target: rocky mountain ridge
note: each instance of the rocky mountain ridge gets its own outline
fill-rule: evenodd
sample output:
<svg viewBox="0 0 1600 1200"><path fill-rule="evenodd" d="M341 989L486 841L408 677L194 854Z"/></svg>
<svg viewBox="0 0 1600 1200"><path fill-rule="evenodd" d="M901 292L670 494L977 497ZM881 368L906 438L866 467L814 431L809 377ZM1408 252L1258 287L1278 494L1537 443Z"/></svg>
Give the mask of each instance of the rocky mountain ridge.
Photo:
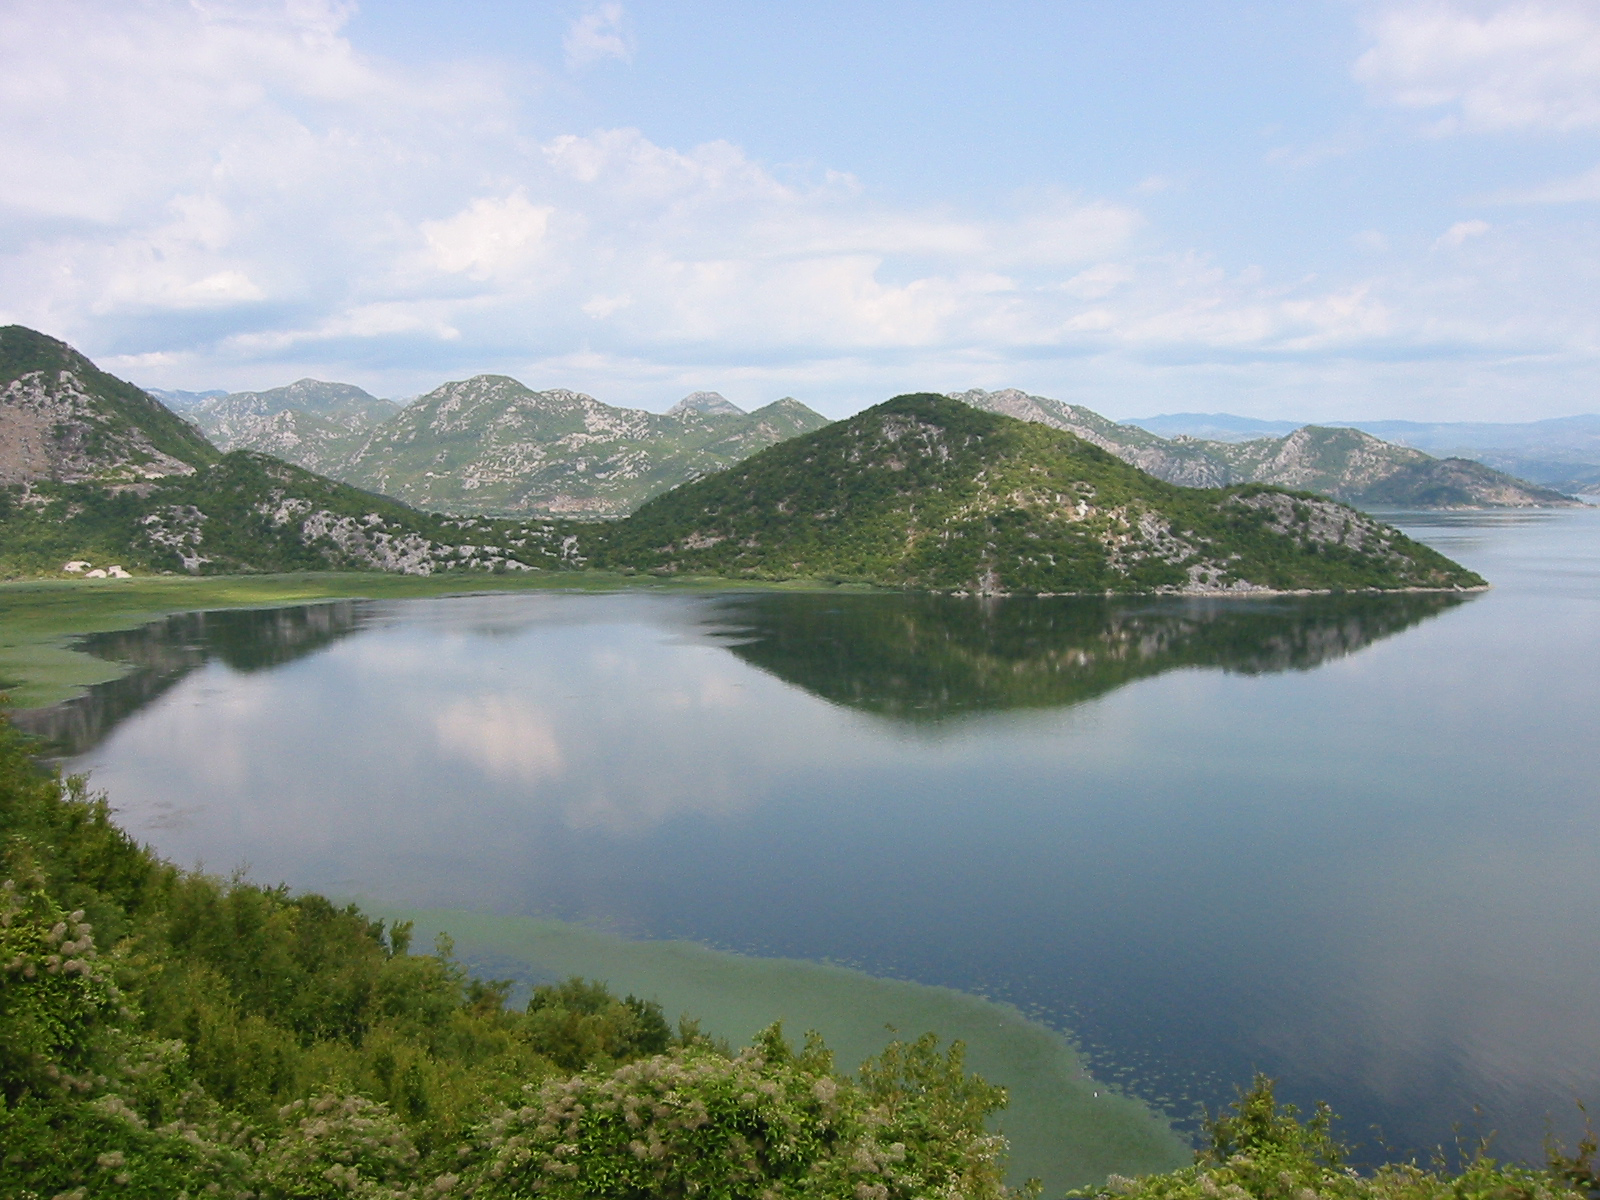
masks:
<svg viewBox="0 0 1600 1200"><path fill-rule="evenodd" d="M362 437L400 411L400 405L373 396L353 385L307 379L266 391L202 395L186 407L185 413L222 451L245 449L271 455L322 474L334 474Z"/></svg>
<svg viewBox="0 0 1600 1200"><path fill-rule="evenodd" d="M951 396L981 409L1039 423L1076 434L1165 481L1193 487L1217 487L1252 482L1313 491L1350 503L1369 506L1446 508L1568 506L1579 503L1566 495L1465 460L1437 459L1415 448L1393 444L1355 428L1304 426L1286 434L1235 441L1205 440L1181 434L1167 439L1139 426L1114 422L1086 408L1012 389L991 392L974 389Z"/></svg>
<svg viewBox="0 0 1600 1200"><path fill-rule="evenodd" d="M535 391L507 376L484 375L446 384L421 397L365 437L336 468L336 477L423 508L489 514L597 518L621 518L651 496L727 466L763 447L825 424L825 418L787 397L748 414L714 393L696 393L664 414L607 405L586 394L566 389Z"/></svg>
<svg viewBox="0 0 1600 1200"><path fill-rule="evenodd" d="M347 483L397 498L418 508L477 514L567 516L610 519L623 516L653 494L726 466L763 447L826 423L823 417L789 397L748 414L715 392L693 392L663 414L607 405L586 394L566 389L534 390L507 376L482 375L442 385L403 408L349 385L302 380L285 388L202 398L187 407L189 417L224 450L246 449L268 454Z"/></svg>
<svg viewBox="0 0 1600 1200"><path fill-rule="evenodd" d="M1600 415L1594 413L1524 422L1424 422L1405 420L1328 421L1326 427L1353 427L1397 445L1415 448L1436 457L1473 460L1523 480L1567 494L1600 495ZM1223 413L1174 413L1123 422L1172 439L1181 436L1220 442L1236 442L1286 434L1298 427L1293 422L1269 421Z"/></svg>

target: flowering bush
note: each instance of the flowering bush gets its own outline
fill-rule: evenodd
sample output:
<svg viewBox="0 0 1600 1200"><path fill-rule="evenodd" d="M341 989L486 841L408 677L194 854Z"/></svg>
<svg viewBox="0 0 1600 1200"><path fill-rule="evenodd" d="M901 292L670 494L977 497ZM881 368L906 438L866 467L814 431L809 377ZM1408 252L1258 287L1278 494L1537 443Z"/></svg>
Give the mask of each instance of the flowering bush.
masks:
<svg viewBox="0 0 1600 1200"><path fill-rule="evenodd" d="M608 1072L596 1070L529 1089L527 1104L505 1111L484 1129L482 1157L470 1177L473 1194L491 1200L622 1197L837 1197L843 1200L881 1200L917 1196L1001 1197L1006 1194L999 1161L1004 1141L984 1134L982 1119L1003 1101L1003 1093L963 1074L959 1047L940 1055L929 1037L909 1050L897 1044L856 1083L833 1076L829 1055L815 1038L796 1056L775 1024L751 1047L731 1059L694 1045ZM952 1104L951 1083L967 1092Z"/></svg>
<svg viewBox="0 0 1600 1200"><path fill-rule="evenodd" d="M254 1174L262 1196L268 1200L400 1200L413 1194L411 1187L419 1155L406 1129L380 1104L355 1096L326 1095L287 1104L280 1114L287 1127L258 1157Z"/></svg>

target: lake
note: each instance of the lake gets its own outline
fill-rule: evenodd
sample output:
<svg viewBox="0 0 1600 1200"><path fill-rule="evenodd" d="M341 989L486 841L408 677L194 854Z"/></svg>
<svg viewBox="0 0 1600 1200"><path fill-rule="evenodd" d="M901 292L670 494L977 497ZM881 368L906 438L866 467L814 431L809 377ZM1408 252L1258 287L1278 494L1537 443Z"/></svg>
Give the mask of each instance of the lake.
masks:
<svg viewBox="0 0 1600 1200"><path fill-rule="evenodd" d="M1219 1105L1260 1069L1301 1105L1328 1099L1366 1155L1414 1152L1493 1130L1501 1153L1536 1157L1548 1127L1574 1138L1576 1098L1600 1096L1600 511L1394 516L1408 532L1491 579L1487 594L1200 600L964 600L858 593L524 593L189 615L90 640L94 652L140 664L135 673L32 721L75 749L70 764L110 793L126 828L177 861L388 906L550 918L635 939L681 939L722 950L835 964L1001 1000L1073 1038L1094 1074L1187 1124L1198 1104Z"/></svg>

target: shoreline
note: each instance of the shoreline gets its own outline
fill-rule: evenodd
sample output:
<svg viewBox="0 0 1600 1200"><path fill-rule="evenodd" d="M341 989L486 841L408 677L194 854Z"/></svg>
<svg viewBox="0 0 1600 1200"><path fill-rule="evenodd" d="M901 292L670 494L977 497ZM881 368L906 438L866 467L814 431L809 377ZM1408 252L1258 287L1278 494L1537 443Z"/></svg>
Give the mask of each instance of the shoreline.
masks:
<svg viewBox="0 0 1600 1200"><path fill-rule="evenodd" d="M265 575L199 576L136 576L130 579L51 578L0 582L0 703L18 712L44 709L78 698L95 686L127 676L134 667L86 653L74 643L88 635L128 630L179 613L239 609L270 609L344 600L418 599L520 592L612 594L641 591L681 594L762 591L874 594L903 594L906 590L859 582L801 577L779 580L585 570L571 572L417 576L375 572L311 572ZM1264 600L1291 596L1429 594L1478 594L1491 589L1484 586L1341 589L1177 589L1137 592L990 593L961 591L912 593L981 600L1020 599L1117 599Z"/></svg>
<svg viewBox="0 0 1600 1200"><path fill-rule="evenodd" d="M874 975L853 968L792 958L745 955L684 940L632 939L566 921L449 909L416 908L355 896L362 911L389 920L413 920L420 944L448 932L458 958L480 977L514 978L521 987L576 975L603 980L617 993L630 992L661 1002L670 1021L682 1011L699 1020L706 1032L740 1046L774 1020L783 1019L787 1036L797 1041L809 1028L821 1033L836 1056L835 1069L847 1074L895 1038L910 1039L932 1029L945 1046L958 1038L967 1044L967 1068L1007 1088L1012 1102L991 1121L1011 1141L1009 1180L1018 1185L1031 1175L1045 1179L1047 1195L1098 1182L1111 1173L1130 1175L1172 1170L1188 1164L1193 1149L1168 1115L1090 1074L1071 1038L1008 1004L957 989Z"/></svg>

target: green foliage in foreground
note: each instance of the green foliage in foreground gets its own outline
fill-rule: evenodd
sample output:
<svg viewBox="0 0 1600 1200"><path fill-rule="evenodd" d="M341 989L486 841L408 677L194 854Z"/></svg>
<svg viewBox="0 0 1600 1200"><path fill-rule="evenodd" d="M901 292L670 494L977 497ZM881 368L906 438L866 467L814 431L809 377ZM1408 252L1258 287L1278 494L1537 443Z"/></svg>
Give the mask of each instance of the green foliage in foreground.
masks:
<svg viewBox="0 0 1600 1200"><path fill-rule="evenodd" d="M1258 1075L1251 1090L1242 1094L1230 1111L1206 1123L1206 1140L1192 1167L1176 1172L1133 1179L1112 1175L1104 1186L1070 1193L1077 1200L1579 1200L1600 1188L1592 1135L1583 1142L1576 1156L1565 1157L1553 1149L1549 1168L1541 1170L1498 1163L1481 1145L1459 1171L1452 1171L1441 1161L1428 1170L1414 1163L1388 1164L1364 1175L1345 1164L1346 1150L1331 1133L1332 1113L1322 1104L1310 1120L1301 1121L1293 1105L1278 1106L1271 1079Z"/></svg>
<svg viewBox="0 0 1600 1200"><path fill-rule="evenodd" d="M536 989L524 1010L508 1006L509 984L470 978L442 943L435 954L410 954L408 926L390 928L322 898L181 871L136 845L112 823L106 800L34 767L21 736L0 723L0 1196L26 1198L251 1196L264 1200L299 1198L770 1195L853 1198L925 1195L1002 1196L1002 1140L985 1134L983 1121L1005 1095L964 1072L959 1045L941 1053L931 1036L891 1048L854 1078L835 1075L827 1051L814 1037L796 1054L775 1026L737 1056L703 1038L691 1021L672 1029L658 1006L580 979Z"/></svg>

